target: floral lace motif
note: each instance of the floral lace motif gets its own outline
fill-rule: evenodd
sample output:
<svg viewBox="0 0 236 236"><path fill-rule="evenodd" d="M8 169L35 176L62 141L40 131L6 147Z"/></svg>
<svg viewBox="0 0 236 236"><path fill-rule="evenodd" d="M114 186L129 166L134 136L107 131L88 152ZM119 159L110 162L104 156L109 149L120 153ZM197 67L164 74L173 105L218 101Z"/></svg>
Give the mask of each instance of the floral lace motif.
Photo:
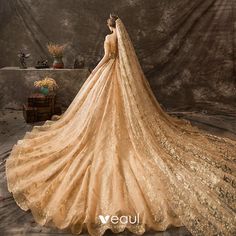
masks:
<svg viewBox="0 0 236 236"><path fill-rule="evenodd" d="M211 135L191 125L188 121L170 116L162 110L153 93L141 69L130 39L122 21L117 19L118 55L117 60L110 60L95 74L88 77L83 86L65 113L56 121L48 121L42 126L37 126L15 145L6 163L6 173L9 191L13 193L15 200L23 210L31 209L35 219L39 224L55 226L61 229L69 229L74 233L80 233L85 228L90 235L99 236L104 234L105 230L109 228L115 232L121 232L126 228L132 232L140 235L149 230L163 231L170 225L178 227L185 225L194 236L207 235L211 236L216 235L229 236L236 235L236 190L236 141ZM98 215L135 215L139 212L141 221L140 225L112 224L102 224L98 220Z"/></svg>

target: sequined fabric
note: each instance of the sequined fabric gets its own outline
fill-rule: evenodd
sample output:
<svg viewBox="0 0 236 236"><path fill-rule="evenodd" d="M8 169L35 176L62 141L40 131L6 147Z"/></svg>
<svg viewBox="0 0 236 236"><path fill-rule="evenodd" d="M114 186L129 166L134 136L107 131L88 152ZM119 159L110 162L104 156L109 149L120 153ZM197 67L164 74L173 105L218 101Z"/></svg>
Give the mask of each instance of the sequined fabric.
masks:
<svg viewBox="0 0 236 236"><path fill-rule="evenodd" d="M6 172L9 190L13 195L18 205L24 210L31 209L35 219L39 224L54 226L61 229L68 229L77 234L85 230L94 236L102 236L107 228L115 232L121 232L126 228L132 232L140 235L149 230L164 231L171 225L177 227L185 225L194 236L213 235L231 236L236 234L236 218L235 214L236 206L236 170L236 141L211 135L194 127L188 121L170 116L162 110L154 96L140 66L131 42L122 21L117 19L118 53L111 49L116 47L106 40L104 45L114 56L95 73L88 78L67 110L57 121L48 121L42 126L35 126L31 132L26 133L25 137L15 145L6 163ZM98 217L100 215L135 215L140 214L140 223L134 225L121 223L117 224L102 224Z"/></svg>

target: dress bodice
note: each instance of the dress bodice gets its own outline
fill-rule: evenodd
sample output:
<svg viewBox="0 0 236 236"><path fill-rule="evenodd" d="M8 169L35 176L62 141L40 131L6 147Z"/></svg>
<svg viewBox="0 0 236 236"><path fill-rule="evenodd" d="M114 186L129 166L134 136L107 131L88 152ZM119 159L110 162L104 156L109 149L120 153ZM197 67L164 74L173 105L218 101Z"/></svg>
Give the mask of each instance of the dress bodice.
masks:
<svg viewBox="0 0 236 236"><path fill-rule="evenodd" d="M108 49L109 54L109 58L111 59L115 59L118 55L118 48L117 39L116 41L112 39L108 36L107 35L105 42L108 44L109 50Z"/></svg>

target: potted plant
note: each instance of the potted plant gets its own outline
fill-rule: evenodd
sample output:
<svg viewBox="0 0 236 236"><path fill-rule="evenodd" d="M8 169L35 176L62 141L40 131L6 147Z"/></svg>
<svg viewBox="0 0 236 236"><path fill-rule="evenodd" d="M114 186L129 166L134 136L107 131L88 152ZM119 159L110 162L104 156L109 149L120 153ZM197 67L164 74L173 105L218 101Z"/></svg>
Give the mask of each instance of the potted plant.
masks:
<svg viewBox="0 0 236 236"><path fill-rule="evenodd" d="M49 43L47 46L49 52L53 57L54 59L53 64L53 68L55 69L59 69L64 68L64 64L62 59L64 50L65 49L65 45L61 45L57 44Z"/></svg>
<svg viewBox="0 0 236 236"><path fill-rule="evenodd" d="M55 80L54 79L47 76L44 79L40 80L34 82L34 87L39 88L39 92L45 95L48 95L50 91L55 91L58 87L58 86Z"/></svg>

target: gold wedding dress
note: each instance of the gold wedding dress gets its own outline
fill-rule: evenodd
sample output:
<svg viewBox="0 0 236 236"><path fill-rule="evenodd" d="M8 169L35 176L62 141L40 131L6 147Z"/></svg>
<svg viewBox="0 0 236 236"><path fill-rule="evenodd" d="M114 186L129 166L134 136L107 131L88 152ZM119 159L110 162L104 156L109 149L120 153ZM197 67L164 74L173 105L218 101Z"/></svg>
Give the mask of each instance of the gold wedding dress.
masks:
<svg viewBox="0 0 236 236"><path fill-rule="evenodd" d="M236 184L236 141L226 138L214 136L198 129L185 120L173 117L164 112L156 100L141 68L127 32L121 20L116 21L117 44L106 38L104 46L110 56L109 60L98 69L96 73L90 75L65 113L56 121L47 121L43 126L35 126L31 132L27 132L24 138L15 145L6 163L6 172L9 189L18 205L24 210L30 209L36 221L40 224L63 229L67 229L76 234L87 231L90 235L97 236L103 235L106 230L110 229L114 232L120 232L126 229L140 235L149 230L163 231L172 226L185 226L194 236L229 235L236 235L236 194L235 190ZM133 224L120 222L116 224L109 222L102 224L98 215L133 216L138 214L140 219L139 224Z"/></svg>

